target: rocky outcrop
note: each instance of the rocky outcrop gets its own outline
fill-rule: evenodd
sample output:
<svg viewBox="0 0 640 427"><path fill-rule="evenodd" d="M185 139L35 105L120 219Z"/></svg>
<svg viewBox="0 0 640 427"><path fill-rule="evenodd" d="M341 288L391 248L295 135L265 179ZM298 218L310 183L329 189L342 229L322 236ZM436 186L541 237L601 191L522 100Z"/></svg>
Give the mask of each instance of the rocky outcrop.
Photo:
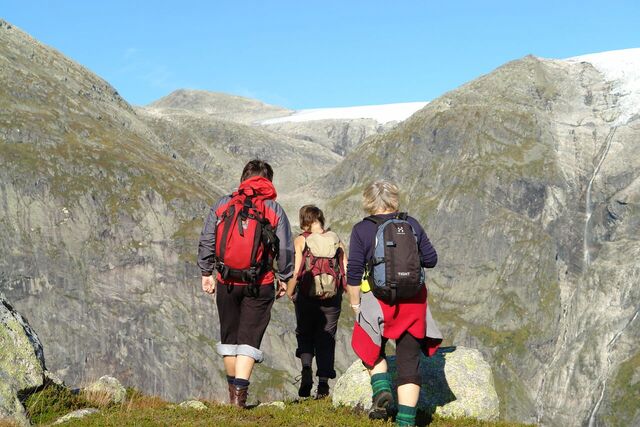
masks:
<svg viewBox="0 0 640 427"><path fill-rule="evenodd" d="M0 294L0 419L7 418L14 419L21 424L29 424L25 411L18 397L19 394L26 393L43 385L44 380L45 364L43 349L38 337L24 318Z"/></svg>
<svg viewBox="0 0 640 427"><path fill-rule="evenodd" d="M447 417L472 417L485 420L496 420L499 415L499 403L493 381L492 369L477 350L458 347L456 348L443 348L430 358L422 357L420 363L421 374L423 379L418 407L430 414L435 414ZM358 359L337 381L333 393L332 401L335 406L349 406L369 410L371 406L372 392L369 373ZM395 394L395 356L388 356L387 360L394 385L394 398Z"/></svg>

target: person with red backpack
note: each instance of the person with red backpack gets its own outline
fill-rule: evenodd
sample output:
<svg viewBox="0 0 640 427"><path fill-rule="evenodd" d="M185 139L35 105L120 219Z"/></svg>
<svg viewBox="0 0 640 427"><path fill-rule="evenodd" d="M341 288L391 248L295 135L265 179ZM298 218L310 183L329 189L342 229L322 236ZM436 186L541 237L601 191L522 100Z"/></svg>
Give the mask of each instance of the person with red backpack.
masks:
<svg viewBox="0 0 640 427"><path fill-rule="evenodd" d="M352 347L371 375L372 394L372 408L368 416L373 419L388 418L393 412L394 403L391 387L391 380L385 356L385 344L390 338L396 341L397 394L398 398L396 425L403 426L415 425L416 411L422 380L419 367L421 353L430 356L434 354L443 338L432 317L427 302L424 268L434 268L437 262L437 254L421 224L414 218L399 210L399 189L395 184L382 180L371 183L363 192L363 206L369 215L352 228L348 260L349 266L347 285L350 304L356 315L352 339Z"/></svg>
<svg viewBox="0 0 640 427"><path fill-rule="evenodd" d="M295 275L288 283L287 295L295 303L297 348L296 356L301 359L302 368L298 393L299 397L309 397L313 386L312 359L316 357L317 375L319 379L315 398L322 398L329 395L329 387L328 380L337 377L334 367L335 355L335 336L341 309L342 294L346 286L346 280L344 260L345 248L337 234L324 228L325 220L323 212L315 205L305 205L299 210L300 228L304 231L294 240L295 254Z"/></svg>
<svg viewBox="0 0 640 427"><path fill-rule="evenodd" d="M293 245L289 221L282 207L275 201L277 194L272 182L273 170L269 164L260 160L252 160L244 167L239 188L231 195L223 197L211 208L200 237L198 255L198 262L202 275L202 288L204 292L216 295L216 303L219 315L221 339L216 351L222 356L227 376L230 404L245 408L251 374L255 363L263 362L263 353L260 349L262 339L269 322L274 299L282 296L286 291L286 282L293 274ZM277 272L273 271L273 264L277 262ZM273 287L276 280L278 291Z"/></svg>

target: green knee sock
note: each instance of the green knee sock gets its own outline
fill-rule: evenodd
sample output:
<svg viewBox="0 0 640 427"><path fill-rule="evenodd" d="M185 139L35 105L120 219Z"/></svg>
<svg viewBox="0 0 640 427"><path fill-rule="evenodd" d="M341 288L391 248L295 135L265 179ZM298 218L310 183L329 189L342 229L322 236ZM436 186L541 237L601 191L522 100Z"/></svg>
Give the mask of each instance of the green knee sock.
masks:
<svg viewBox="0 0 640 427"><path fill-rule="evenodd" d="M398 405L398 412L396 418L396 426L414 426L416 417L416 407L412 407L403 405Z"/></svg>
<svg viewBox="0 0 640 427"><path fill-rule="evenodd" d="M371 376L371 383L373 391L373 397L375 398L380 392L384 391L391 392L391 386L390 375L387 373L378 373L380 374L375 374Z"/></svg>

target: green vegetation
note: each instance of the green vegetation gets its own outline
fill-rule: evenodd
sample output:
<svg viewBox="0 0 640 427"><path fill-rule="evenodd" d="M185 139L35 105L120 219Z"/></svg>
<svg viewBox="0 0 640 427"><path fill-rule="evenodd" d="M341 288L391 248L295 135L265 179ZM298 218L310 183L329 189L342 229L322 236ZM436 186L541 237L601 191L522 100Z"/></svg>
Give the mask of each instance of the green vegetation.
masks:
<svg viewBox="0 0 640 427"><path fill-rule="evenodd" d="M640 408L640 353L636 353L634 356L621 364L613 382L608 387L610 391L608 413L602 417L606 425L631 425Z"/></svg>
<svg viewBox="0 0 640 427"><path fill-rule="evenodd" d="M274 426L390 426L392 422L370 421L365 413L344 407L334 408L329 399L286 402L286 410L267 406L244 410L213 402L204 402L208 409L200 411L181 407L158 398L146 396L132 389L128 389L126 401L122 404L100 405L88 400L80 394L74 394L69 391L56 386L49 386L29 397L25 403L32 421L36 425L49 424L59 417L78 409L92 407L101 408L100 412L81 419L66 422L65 426L209 426L213 425L240 426L260 425L265 427ZM489 422L472 419L427 418L425 414L419 414L418 425L429 425L435 427L516 427L525 425L509 422Z"/></svg>

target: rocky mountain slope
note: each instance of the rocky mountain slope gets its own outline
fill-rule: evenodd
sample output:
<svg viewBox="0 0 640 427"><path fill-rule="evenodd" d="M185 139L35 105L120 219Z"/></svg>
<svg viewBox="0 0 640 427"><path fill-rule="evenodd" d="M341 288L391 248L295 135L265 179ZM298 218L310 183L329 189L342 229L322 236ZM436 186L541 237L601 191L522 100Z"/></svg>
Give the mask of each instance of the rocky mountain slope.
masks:
<svg viewBox="0 0 640 427"><path fill-rule="evenodd" d="M210 182L195 161L196 150L168 138L173 133L188 132L178 126L166 132L130 106L106 82L58 52L43 45L6 22L0 20L0 289L32 322L48 351L48 365L70 384L81 385L108 372L149 393L175 400L193 396L221 398L226 387L214 348L219 332L213 302L201 292L195 258L198 236L209 205L227 189L230 182ZM271 357L255 377L256 388L280 394L295 387L282 379L296 371L292 350L293 313L284 301L277 304L276 321L264 341ZM241 152L228 154L225 150L207 149L204 156L209 163L232 164L228 169L237 181L242 163L265 152L262 147L244 146ZM252 139L239 124L232 126L229 134L241 141ZM207 144L228 144L225 136L212 135ZM338 156L326 150L328 158L337 163ZM294 159L295 151L289 148L289 159Z"/></svg>
<svg viewBox="0 0 640 427"><path fill-rule="evenodd" d="M481 348L493 363L504 417L551 425L632 425L640 419L638 340L640 329L637 303L640 299L640 268L637 261L640 251L640 117L637 103L626 102L638 94L590 63L579 60L563 61L527 57L508 64L437 99L395 129L358 147L325 179L306 190L329 200L330 217L340 217L342 231L360 217L361 189L372 180L383 176L399 183L404 192L402 203L422 221L439 251L439 266L429 276L433 312L451 343Z"/></svg>

